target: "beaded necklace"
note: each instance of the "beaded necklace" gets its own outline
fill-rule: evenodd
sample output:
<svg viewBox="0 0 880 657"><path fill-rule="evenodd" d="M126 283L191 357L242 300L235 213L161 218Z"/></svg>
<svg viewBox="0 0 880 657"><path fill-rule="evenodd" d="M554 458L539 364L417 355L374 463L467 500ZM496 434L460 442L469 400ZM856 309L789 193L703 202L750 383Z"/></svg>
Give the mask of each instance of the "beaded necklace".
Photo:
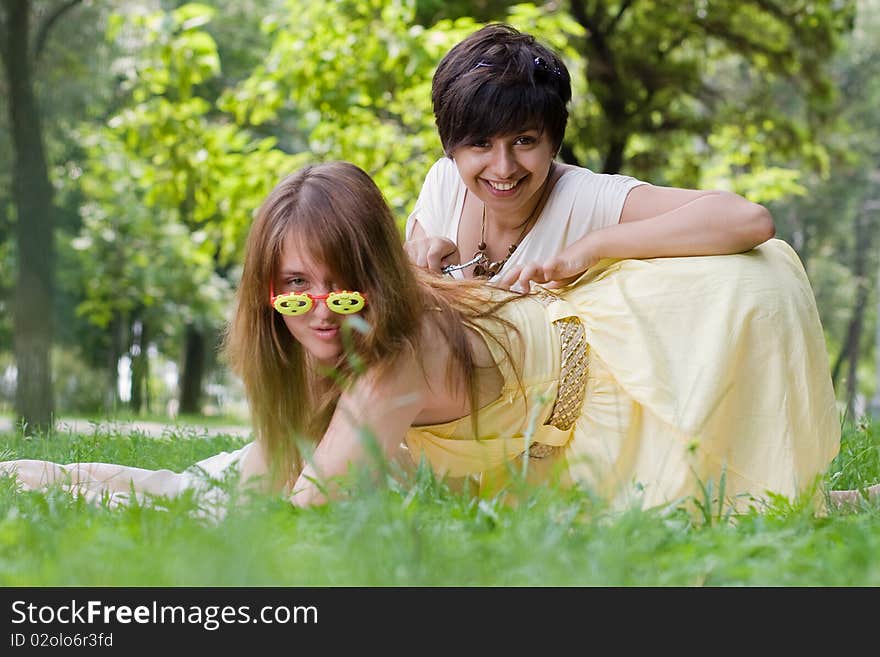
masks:
<svg viewBox="0 0 880 657"><path fill-rule="evenodd" d="M486 213L486 206L484 202L482 210L480 241L472 259L459 265L448 265L442 269L443 273L449 273L453 271L462 269L475 264L473 273L474 277L482 277L491 278L497 274L512 255L528 231L537 215L538 210L542 203L554 167L552 164L544 181L537 203L524 223L521 231L515 242L510 245L506 256L499 261L491 261L485 253L488 247L485 241Z"/></svg>
<svg viewBox="0 0 880 657"><path fill-rule="evenodd" d="M491 261L486 254L487 245L485 239L486 208L484 203L482 212L480 241L474 255L475 261L475 265L473 273L474 277L485 277L490 278L498 273L512 255L523 238L531 223L537 208L537 205L526 221L520 234L515 242L509 245L507 255L499 261Z"/></svg>

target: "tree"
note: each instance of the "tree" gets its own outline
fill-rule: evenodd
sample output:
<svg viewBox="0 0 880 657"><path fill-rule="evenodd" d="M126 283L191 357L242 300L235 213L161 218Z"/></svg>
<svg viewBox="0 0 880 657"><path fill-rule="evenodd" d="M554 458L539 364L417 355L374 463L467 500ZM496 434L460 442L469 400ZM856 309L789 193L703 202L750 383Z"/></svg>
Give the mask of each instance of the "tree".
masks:
<svg viewBox="0 0 880 657"><path fill-rule="evenodd" d="M264 24L272 36L272 48L250 77L221 97L221 106L234 115L240 124L260 128L283 121L293 125L311 160L342 159L356 163L373 176L399 216L412 205L428 167L442 153L434 125L430 103L431 75L445 50L478 26L472 19L445 20L428 30L415 23L415 1L389 2L378 0L344 0L330 4L321 0L287 1L286 10L266 17Z"/></svg>
<svg viewBox="0 0 880 657"><path fill-rule="evenodd" d="M8 103L14 155L14 178L15 232L18 268L13 301L14 327L14 347L17 375L15 410L20 422L30 431L43 431L51 428L54 408L51 381L51 366L53 282L55 261L53 190L50 182L42 131L40 110L34 90L33 61L41 52L53 26L67 11L79 4L79 0L69 0L59 4L39 23L35 32L31 31L32 8L29 0L3 0L4 15L0 28L0 48L10 92Z"/></svg>
<svg viewBox="0 0 880 657"><path fill-rule="evenodd" d="M757 126L755 138L773 142L776 152L797 150L811 136L807 129L816 126L829 114L834 91L827 74L827 64L836 47L839 35L852 26L854 2L818 1L793 3L768 0L720 0L711 2L671 0L647 2L592 0L569 0L567 9L581 29L568 40L579 56L578 68L584 77L581 88L596 104L593 112L576 112L564 154L568 160L597 161L604 172L616 173L627 165L628 171L665 168L670 146L685 144L687 136L704 139L722 125ZM767 94L783 79L790 91L783 96ZM731 91L746 92L737 97Z"/></svg>
<svg viewBox="0 0 880 657"><path fill-rule="evenodd" d="M126 325L132 366L131 408L136 412L149 402L147 350L150 344L181 344L180 412L199 413L206 359L231 298L234 270L254 210L278 179L296 166L296 161L276 147L274 138L260 138L241 129L218 110L211 98L212 84L221 74L217 45L206 29L214 10L202 4L185 4L172 11L142 12L112 17L108 38L137 43L136 55L120 59L123 102L103 127L83 126L79 141L88 146L81 186L93 203L84 206L83 228L78 241L86 297L78 310L96 326L110 329L114 336L118 325Z"/></svg>
<svg viewBox="0 0 880 657"><path fill-rule="evenodd" d="M877 0L861 0L859 4L859 19L853 37L836 62L835 71L841 95L847 101L840 103L839 112L844 128L840 131L838 149L840 154L830 178L838 183L844 192L836 197L846 196L850 212L845 226L850 227L849 234L840 235L840 231L828 231L829 235L842 237L845 248L839 249L851 262L854 292L850 307L847 328L833 370L835 379L845 363L847 367L844 394L848 418L856 419L856 401L864 355L870 357L873 346L876 359L880 357L880 348L872 344L870 326L873 319L878 343L880 343L880 311L872 313L870 298L877 295L878 283L876 272L880 272L880 258L877 253L876 235L880 227L880 148L876 145L880 135L880 123L876 111L880 96L880 49L876 44L877 17L880 4ZM874 379L874 396L867 410L880 414L880 381ZM880 373L880 363L874 373ZM844 205L838 200L837 207Z"/></svg>
<svg viewBox="0 0 880 657"><path fill-rule="evenodd" d="M480 19L504 20L539 37L560 51L572 71L574 90L570 123L562 151L563 159L613 173L622 170L662 183L698 186L710 136L721 131L738 148L759 140L767 148L736 171L751 176L752 187L764 191L769 186L763 174L768 171L776 194L797 191L790 171L773 168L772 157L795 155L819 167L822 154L811 129L827 118L834 91L826 74L827 60L853 19L853 2L812 1L790 6L765 0L705 2L616 2L574 0L543 5L479 2ZM226 96L239 101L238 121L258 126L292 116L314 158L350 158L374 176L400 215L409 211L428 165L441 153L430 113L430 78L443 53L480 23L460 15L459 2L443 8L430 1L345 0L337 3L298 0L288 3L287 11L266 18L266 26L275 37L270 53L247 81Z"/></svg>

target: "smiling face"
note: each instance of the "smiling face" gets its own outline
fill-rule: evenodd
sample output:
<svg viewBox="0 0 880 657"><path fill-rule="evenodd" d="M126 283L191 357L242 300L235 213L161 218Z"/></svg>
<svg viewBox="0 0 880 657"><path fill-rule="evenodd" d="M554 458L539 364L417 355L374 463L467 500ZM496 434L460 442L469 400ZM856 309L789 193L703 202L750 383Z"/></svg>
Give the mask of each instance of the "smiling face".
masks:
<svg viewBox="0 0 880 657"><path fill-rule="evenodd" d="M507 135L497 136L458 147L452 154L461 177L470 192L476 195L485 205L490 214L503 216L505 220L514 225L523 221L529 216L538 199L555 155L554 148L547 135L536 130L528 130Z"/></svg>
<svg viewBox="0 0 880 657"><path fill-rule="evenodd" d="M321 295L340 290L348 289L326 266L315 259L290 232L284 239L277 273L274 283L274 294L279 295L289 293L306 293L312 295ZM314 301L311 310L301 315L283 315L284 324L295 340L321 364L334 365L343 352L341 325L345 315L331 311L323 299Z"/></svg>
<svg viewBox="0 0 880 657"><path fill-rule="evenodd" d="M565 134L568 115L567 105L571 98L571 79L565 64L557 54L530 35L505 24L490 24L476 31L451 48L441 60L432 78L432 103L437 128L445 154L451 157L456 150L488 135L509 135L526 127L541 129L557 151Z"/></svg>

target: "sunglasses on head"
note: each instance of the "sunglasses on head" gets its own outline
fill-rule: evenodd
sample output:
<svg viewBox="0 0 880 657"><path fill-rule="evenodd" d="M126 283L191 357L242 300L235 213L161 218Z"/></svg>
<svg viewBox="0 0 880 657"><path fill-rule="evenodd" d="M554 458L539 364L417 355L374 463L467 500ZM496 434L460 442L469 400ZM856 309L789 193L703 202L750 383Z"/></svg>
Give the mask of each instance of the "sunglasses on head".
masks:
<svg viewBox="0 0 880 657"><path fill-rule="evenodd" d="M548 74L552 75L556 77L561 77L561 72L559 68L553 64L549 62L543 57L538 56L533 59L533 67L536 72ZM482 67L493 68L493 64L484 61L480 61L472 67L469 72L472 72Z"/></svg>
<svg viewBox="0 0 880 657"><path fill-rule="evenodd" d="M289 316L297 316L306 314L312 310L316 302L323 301L331 312L343 315L353 314L362 311L367 301L361 292L347 290L335 291L320 295L314 295L307 293L290 293L274 294L274 287L270 282L270 305L281 314Z"/></svg>

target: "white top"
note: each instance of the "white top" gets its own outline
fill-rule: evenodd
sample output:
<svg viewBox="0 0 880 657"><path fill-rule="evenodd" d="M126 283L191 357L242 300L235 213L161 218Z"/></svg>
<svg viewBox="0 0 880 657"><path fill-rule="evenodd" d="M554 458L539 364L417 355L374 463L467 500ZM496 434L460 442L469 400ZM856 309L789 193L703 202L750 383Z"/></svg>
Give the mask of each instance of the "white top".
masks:
<svg viewBox="0 0 880 657"><path fill-rule="evenodd" d="M625 199L630 190L644 182L626 175L597 173L585 168L577 167L565 171L555 184L537 221L501 270L534 261L540 262L560 252L592 231L618 223ZM443 156L429 170L412 213L407 218L405 236L409 240L416 218L428 236L444 237L457 244L460 219L462 214L466 188L452 159ZM454 271L453 276L462 278L462 271Z"/></svg>

